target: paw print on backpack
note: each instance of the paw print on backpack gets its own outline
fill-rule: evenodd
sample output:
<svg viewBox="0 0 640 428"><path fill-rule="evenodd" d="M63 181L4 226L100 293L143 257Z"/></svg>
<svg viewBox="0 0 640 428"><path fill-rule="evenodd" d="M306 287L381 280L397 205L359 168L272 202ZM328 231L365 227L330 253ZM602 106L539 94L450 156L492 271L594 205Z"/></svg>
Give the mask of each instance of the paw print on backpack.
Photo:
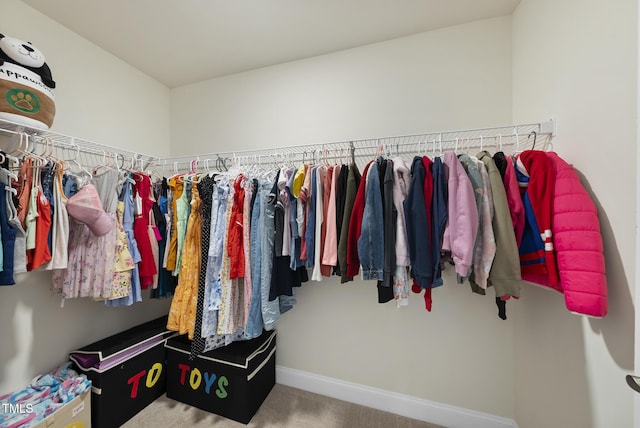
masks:
<svg viewBox="0 0 640 428"><path fill-rule="evenodd" d="M29 91L23 90L13 90L7 92L7 99L8 103L14 107L22 112L27 113L37 113L40 108L40 102L37 96Z"/></svg>

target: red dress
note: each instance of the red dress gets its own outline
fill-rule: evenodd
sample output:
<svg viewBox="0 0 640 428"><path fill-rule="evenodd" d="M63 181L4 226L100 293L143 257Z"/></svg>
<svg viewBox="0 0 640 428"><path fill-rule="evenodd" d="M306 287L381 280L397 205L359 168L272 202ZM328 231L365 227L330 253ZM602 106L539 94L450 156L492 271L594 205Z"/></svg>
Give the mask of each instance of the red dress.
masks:
<svg viewBox="0 0 640 428"><path fill-rule="evenodd" d="M140 173L135 173L134 176L136 183L134 186L135 214L134 221L134 234L141 257L141 261L138 265L140 280L142 289L148 289L153 283L153 278L157 273L156 265L148 232L149 222L149 214L153 206L153 201L151 197L151 180L147 175Z"/></svg>
<svg viewBox="0 0 640 428"><path fill-rule="evenodd" d="M230 279L244 278L245 274L245 260L244 251L243 216L245 192L242 183L245 177L241 174L236 177L234 184L234 198L231 215L228 228L227 250L230 258Z"/></svg>
<svg viewBox="0 0 640 428"><path fill-rule="evenodd" d="M51 225L51 218L50 203L42 192L38 187L36 200L37 206L37 211L38 215L36 219L36 244L34 249L27 252L27 270L30 271L35 270L51 260L51 254L48 245L48 236Z"/></svg>

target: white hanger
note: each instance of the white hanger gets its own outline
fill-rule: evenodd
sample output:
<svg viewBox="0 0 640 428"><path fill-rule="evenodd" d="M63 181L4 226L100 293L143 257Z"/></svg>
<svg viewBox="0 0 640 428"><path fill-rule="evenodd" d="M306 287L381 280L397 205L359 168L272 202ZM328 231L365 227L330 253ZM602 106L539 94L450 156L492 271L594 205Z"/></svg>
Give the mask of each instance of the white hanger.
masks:
<svg viewBox="0 0 640 428"><path fill-rule="evenodd" d="M80 155L80 149L79 145L75 142L73 138L71 140L71 144L76 146L76 155L71 159L67 160L63 159L64 163L68 162L78 167L79 178L87 179L88 181L92 176L91 172L84 167L78 160L78 158Z"/></svg>

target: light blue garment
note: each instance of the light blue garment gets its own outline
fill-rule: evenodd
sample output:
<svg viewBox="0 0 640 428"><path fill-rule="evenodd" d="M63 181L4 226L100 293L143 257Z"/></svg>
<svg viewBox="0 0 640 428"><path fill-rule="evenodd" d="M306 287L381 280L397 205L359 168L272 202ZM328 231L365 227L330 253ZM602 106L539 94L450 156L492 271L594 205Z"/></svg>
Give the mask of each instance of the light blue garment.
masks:
<svg viewBox="0 0 640 428"><path fill-rule="evenodd" d="M63 185L64 187L63 191L65 196L68 198L70 198L77 193L78 189L77 183L75 179L71 175L65 174L63 179L64 183Z"/></svg>
<svg viewBox="0 0 640 428"><path fill-rule="evenodd" d="M256 197L254 202L251 216L250 237L250 268L252 289L251 302L247 325L245 333L245 339L251 339L257 337L262 333L264 323L262 313L262 300L261 271L262 257L261 236L262 226L260 205L265 193L258 188L256 190Z"/></svg>
<svg viewBox="0 0 640 428"><path fill-rule="evenodd" d="M221 276L224 242L226 233L226 210L229 193L229 184L228 179L224 178L216 187L213 192L212 197L210 241L207 269L205 279L205 295L203 307L203 320L201 334L205 338L216 334L217 330L218 316L222 297Z"/></svg>
<svg viewBox="0 0 640 428"><path fill-rule="evenodd" d="M141 289L138 265L141 260L141 255L138 249L134 234L134 203L131 184L136 183L130 178L126 178L120 196L120 200L124 202L123 223L123 227L127 236L128 248L134 263L134 269L131 270L131 293L127 296L121 298L109 300L105 300L105 305L114 307L119 306L131 306L134 302L138 302L142 301Z"/></svg>
<svg viewBox="0 0 640 428"><path fill-rule="evenodd" d="M268 204L270 191L266 190L260 191L261 201L260 207L261 211L260 214L262 229L260 234L261 240L261 281L262 315L265 330L269 331L275 328L280 316L279 302L279 298L269 301L274 254L275 211L275 206L269 203Z"/></svg>
<svg viewBox="0 0 640 428"><path fill-rule="evenodd" d="M296 289L292 288L292 296L283 295L279 296L279 308L281 315L293 308L297 302L296 295Z"/></svg>

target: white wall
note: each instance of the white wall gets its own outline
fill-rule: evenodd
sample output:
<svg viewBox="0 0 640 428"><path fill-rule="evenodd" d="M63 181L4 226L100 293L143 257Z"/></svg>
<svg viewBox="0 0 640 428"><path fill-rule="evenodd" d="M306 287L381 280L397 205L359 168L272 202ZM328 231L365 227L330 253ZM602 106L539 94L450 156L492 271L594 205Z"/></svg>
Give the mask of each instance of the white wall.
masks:
<svg viewBox="0 0 640 428"><path fill-rule="evenodd" d="M513 117L516 122L552 117L558 120L558 131L554 146L556 151L577 169L598 205L604 242L609 293L609 315L601 320L592 320L567 313L562 296L534 288L527 288L517 311L515 368L516 400L516 420L521 428L556 427L631 427L633 419L633 391L625 385L624 375L633 371L634 351L635 229L637 93L638 25L635 0L608 2L601 0L522 0L513 17Z"/></svg>
<svg viewBox="0 0 640 428"><path fill-rule="evenodd" d="M44 52L57 84L56 95L57 113L52 130L112 146L131 149L160 156L169 154L169 137L170 93L169 89L39 13L18 0L2 0L0 16L0 31L8 35L30 41ZM108 308L85 299L67 301L64 308L60 308L60 298L52 296L49 290L51 275L45 271L16 275L17 284L12 287L0 287L0 393L24 387L35 375L48 371L65 360L68 352L93 341L168 312L168 301L150 301L127 308Z"/></svg>
<svg viewBox="0 0 640 428"><path fill-rule="evenodd" d="M440 130L511 124L511 17L503 17L445 29L359 48L216 79L172 90L172 154L195 154L246 148L271 147ZM283 316L279 327L277 364L284 366L507 417L514 417L514 320L502 321L498 319L493 296L473 296L467 286L458 286L453 278L447 277L447 285L434 292L434 312L427 313L421 298L413 294L409 308L398 310L393 303L378 305L375 283L363 281L342 285L334 279L303 285L298 294L298 306Z"/></svg>
<svg viewBox="0 0 640 428"><path fill-rule="evenodd" d="M510 81L511 72L509 19L505 17L437 31L224 77L178 88L172 90L172 155L200 153L216 150L245 149L315 143L420 132L508 124L511 118Z"/></svg>
<svg viewBox="0 0 640 428"><path fill-rule="evenodd" d="M520 427L631 427L633 392L624 385L624 374L633 371L634 218L637 67L637 12L634 0L619 0L615 8L601 0L523 0L513 16L482 21L204 82L170 90L16 0L3 0L0 27L4 33L33 41L45 54L58 84L55 130L95 141L157 155L173 155L298 144L533 121L554 117L559 123L555 149L582 173L599 206L606 252L611 312L604 320L589 320L567 313L561 297L535 288L525 288L521 301L509 305L507 322L498 321L492 299L473 295L447 277L447 285L435 292L434 313L425 313L420 297L412 296L410 307L398 311L392 304L378 305L374 284L361 281L341 286L335 279L303 285L296 308L284 316L279 328L278 364L289 367L517 419ZM15 389L64 360L68 350L167 312L168 302L149 302L129 308L108 309L86 300L67 301L63 310L49 292L50 274L38 272L18 276L17 286L0 288L0 393Z"/></svg>

